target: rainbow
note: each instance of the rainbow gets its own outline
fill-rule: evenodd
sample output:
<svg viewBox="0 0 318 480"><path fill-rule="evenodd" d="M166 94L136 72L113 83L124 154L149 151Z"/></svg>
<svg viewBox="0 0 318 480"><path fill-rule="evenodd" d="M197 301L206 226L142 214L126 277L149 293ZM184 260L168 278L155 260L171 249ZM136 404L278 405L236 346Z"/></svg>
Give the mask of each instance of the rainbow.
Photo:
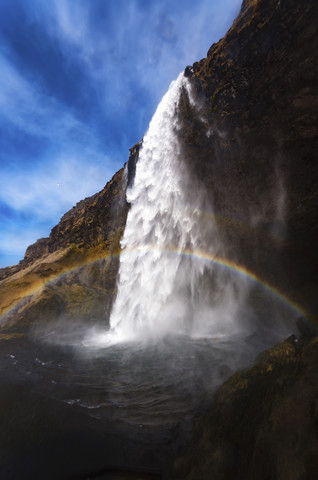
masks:
<svg viewBox="0 0 318 480"><path fill-rule="evenodd" d="M298 315L305 317L308 315L302 307L287 296L277 288L253 272L235 262L222 257L212 255L206 252L198 250L192 251L193 250L162 249L158 247L148 245L129 250L125 249L121 251L126 254L137 254L140 252L157 252L194 258L198 260L203 260L230 270L254 282L260 286L273 296L288 306ZM86 266L104 260L119 257L121 252L114 253L104 254L82 262L81 264L65 269L57 274L41 281L32 286L24 292L23 297L18 299L14 304L5 309L0 318L0 323L4 318L23 306L26 299L40 292L47 286L68 274L76 271Z"/></svg>
<svg viewBox="0 0 318 480"><path fill-rule="evenodd" d="M287 305L299 315L307 317L307 313L300 305L293 301L276 287L271 284L253 272L235 262L222 257L216 256L206 252L198 250L193 251L191 250L162 249L155 247L144 246L133 250L130 250L129 253L144 252L150 251L163 252L169 254L175 254L187 257L193 257L199 260L203 260L220 266L230 270L251 280L259 285L269 293Z"/></svg>

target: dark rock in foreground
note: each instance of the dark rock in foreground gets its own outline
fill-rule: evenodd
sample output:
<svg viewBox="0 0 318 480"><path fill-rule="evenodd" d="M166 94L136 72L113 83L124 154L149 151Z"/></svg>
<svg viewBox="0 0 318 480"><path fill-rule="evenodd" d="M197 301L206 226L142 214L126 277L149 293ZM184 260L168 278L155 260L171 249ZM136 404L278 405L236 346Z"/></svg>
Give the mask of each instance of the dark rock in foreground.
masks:
<svg viewBox="0 0 318 480"><path fill-rule="evenodd" d="M317 201L318 101L318 37L317 33L318 3L312 0L306 2L266 0L245 0L238 17L227 35L210 49L206 58L186 70L193 87L193 94L201 104L199 112L191 104L185 91L180 103L180 120L185 127L181 130L187 162L195 178L209 189L229 257L260 275L272 284L285 291L289 298L302 304L309 315L297 321L300 338L294 336L263 354L254 368L236 373L218 390L207 414L197 425L188 447L174 463L172 478L186 480L226 479L263 480L313 480L318 478L318 390L317 285L318 205Z"/></svg>
<svg viewBox="0 0 318 480"><path fill-rule="evenodd" d="M318 336L300 346L287 340L261 355L259 362L251 369L241 371L232 376L216 393L213 405L208 413L197 425L188 451L175 460L172 478L187 480L200 480L212 478L216 480L239 479L280 479L297 480L302 479L315 480L318 475L318 386L317 381L318 359Z"/></svg>

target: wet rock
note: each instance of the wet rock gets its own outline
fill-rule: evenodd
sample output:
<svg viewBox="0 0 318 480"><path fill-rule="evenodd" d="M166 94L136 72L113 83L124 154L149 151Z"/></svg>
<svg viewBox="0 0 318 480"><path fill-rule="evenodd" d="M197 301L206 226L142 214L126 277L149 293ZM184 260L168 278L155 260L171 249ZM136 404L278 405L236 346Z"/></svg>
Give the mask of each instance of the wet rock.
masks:
<svg viewBox="0 0 318 480"><path fill-rule="evenodd" d="M195 180L208 190L217 216L217 223L225 250L225 256L257 274L301 306L308 315L297 320L299 339L295 334L258 357L256 365L232 375L217 392L206 415L197 424L188 447L175 461L171 475L172 479L195 480L228 480L232 479L247 480L294 480L318 478L317 378L318 362L317 320L318 210L316 153L318 146L317 122L318 74L318 38L316 26L318 3L310 0L305 5L297 1L245 0L238 16L226 36L210 48L207 57L194 65L195 78L189 77L192 87L192 95L197 96L200 107L196 111L185 93L180 101L180 140L186 162ZM255 298L255 311L262 312L262 302ZM282 216L277 215L278 203L285 210Z"/></svg>
<svg viewBox="0 0 318 480"><path fill-rule="evenodd" d="M318 81L318 38L316 26L318 3L311 0L304 5L294 0L287 2L272 0L244 0L240 13L225 37L211 47L207 57L185 69L191 84L191 96L196 99L196 108L184 92L179 105L180 143L184 158L195 182L199 182L199 188L208 191L216 214L216 220L225 250L224 256L252 271L280 290L311 315L318 311L317 282L318 247L318 198L317 194L318 172L316 161L318 145Z"/></svg>
<svg viewBox="0 0 318 480"><path fill-rule="evenodd" d="M192 439L186 451L176 459L172 471L172 478L185 480L226 479L282 479L297 480L301 478L315 479L318 473L317 450L318 446L317 413L316 405L317 393L316 373L318 366L317 338L302 345L300 350L296 349L288 342L284 342L265 352L259 362L251 369L237 372L216 392L213 403L208 413L196 425Z"/></svg>

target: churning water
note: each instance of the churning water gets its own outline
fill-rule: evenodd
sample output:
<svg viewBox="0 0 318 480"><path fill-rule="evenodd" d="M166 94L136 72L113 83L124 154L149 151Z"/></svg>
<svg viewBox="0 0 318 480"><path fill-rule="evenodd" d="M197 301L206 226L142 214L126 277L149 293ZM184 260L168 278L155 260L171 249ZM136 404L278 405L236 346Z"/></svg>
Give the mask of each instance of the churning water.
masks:
<svg viewBox="0 0 318 480"><path fill-rule="evenodd" d="M131 205L122 241L117 295L110 318L110 329L106 331L101 328L82 333L73 325L68 336L52 331L42 337L44 342L51 343L52 360L42 359L47 355L45 349L34 363L38 374L46 376L49 371L51 393L70 405L86 410L89 415L139 425L169 425L184 420L211 400L212 391L234 371L249 364L258 352L271 345L278 338L270 331L257 332L256 323L249 313L246 300L249 286L247 278L212 261L213 257L225 255L213 215L213 210L204 192L199 190L187 171L178 139L178 107L181 94L191 95L190 88L185 77L181 75L171 85L154 115L140 150L134 182L126 196ZM59 364L57 352L52 345L63 343L68 352Z"/></svg>
<svg viewBox="0 0 318 480"><path fill-rule="evenodd" d="M14 370L40 398L44 395L57 405L68 405L74 411L84 415L83 426L87 419L105 427L105 431L114 432L121 425L123 439L131 432L133 450L124 458L127 463L135 462L137 449L143 460L143 454L151 444L151 454L148 459L152 465L152 455L158 455L158 465L176 450L179 439L184 440L190 431L196 414L201 413L211 401L213 391L237 369L249 365L257 353L271 345L277 339L277 331L264 330L260 334L246 304L250 285L247 278L211 259L224 256L225 252L214 220L212 207L187 171L178 139L178 105L181 93L191 95L185 76L180 75L163 98L152 120L140 151L134 182L126 196L131 205L122 242L117 296L111 314L109 330L80 331L74 322L67 334L68 325L63 325L63 335L53 328L29 346L17 343L15 349L8 352L3 371ZM114 461L109 453L109 463Z"/></svg>
<svg viewBox="0 0 318 480"><path fill-rule="evenodd" d="M214 220L213 212L204 192L199 190L194 179L189 176L178 140L178 105L181 92L190 93L187 79L181 73L161 101L146 133L139 155L134 182L127 192L127 200L131 204L122 241L117 297L110 318L111 329L107 335L94 338L97 343L161 338L171 333L204 336L209 335L216 336L240 333L243 326L239 321L237 312L245 296L246 286L245 281L214 267L211 262L195 254L199 251L212 258L223 251Z"/></svg>
<svg viewBox="0 0 318 480"><path fill-rule="evenodd" d="M199 190L187 171L179 141L178 105L181 94L192 96L187 79L181 74L163 98L151 122L140 149L134 182L127 192L127 200L131 204L122 241L117 295L111 315L109 331L94 330L80 342L83 349L87 348L87 356L99 365L106 364L101 377L101 388L105 392L104 399L98 403L93 395L91 407L84 398L69 400L97 412L111 411L115 418L138 424L163 424L184 419L211 399L212 391L234 371L249 364L256 354L270 345L276 337L269 331L258 334L255 328L256 322L250 321L246 298L249 286L247 278L215 263L210 259L225 253L213 216L213 209L204 192Z"/></svg>
<svg viewBox="0 0 318 480"><path fill-rule="evenodd" d="M177 418L185 405L189 411L199 404L206 394L210 398L211 392L235 370L249 364L258 352L271 345L280 336L272 330L257 332L257 323L249 310L246 299L250 285L247 278L212 261L211 258L224 255L224 250L213 215L213 208L204 191L198 189L194 179L188 174L178 137L179 132L178 109L181 94L188 95L193 109L197 107L191 99L191 90L186 78L181 73L161 101L146 133L139 154L134 182L127 192L127 200L131 204L122 241L117 296L111 313L109 330L92 330L80 344L112 364L107 376L116 378L116 383L110 382L116 398L125 403L130 415L135 416L132 409L139 408L154 421L158 406L162 416L172 408ZM194 402L189 401L190 392L196 392Z"/></svg>
<svg viewBox="0 0 318 480"><path fill-rule="evenodd" d="M9 456L4 464L20 472L14 477L5 474L2 478L79 478L95 478L88 474L103 466L112 465L154 468L165 471L177 450L190 436L195 419L201 416L210 403L215 388L240 366L247 365L255 352L255 339L238 337L230 339L210 338L192 338L188 335L166 336L159 341L135 342L121 342L105 347L90 347L83 345L79 337L65 338L65 344L61 346L61 337L53 334L40 341L14 341L6 344L7 354L0 359L0 376L6 380L2 387L4 397L12 395L11 382L18 384L18 394L13 390L13 407L1 413L0 420L5 426L9 415L7 435L5 443L15 455L14 460ZM30 457L34 468L42 474L25 476L25 469L29 467ZM70 476L75 472L82 472L79 476Z"/></svg>
<svg viewBox="0 0 318 480"><path fill-rule="evenodd" d="M249 365L257 353L278 340L276 331L257 332L257 322L250 315L246 300L249 289L248 279L210 259L224 256L224 249L217 230L212 207L187 171L178 139L178 105L181 93L191 95L185 76L181 75L171 86L159 106L151 122L140 151L133 185L127 190L127 200L131 204L122 241L117 295L110 318L110 329L78 332L75 323L68 334L60 335L55 329L40 337L41 341L28 346L19 343L7 354L2 372L15 371L28 381L27 392L31 389L42 399L43 394L57 404L69 405L75 411L85 412L84 427L87 419L105 425L105 431L113 431L118 424L124 425L123 438L132 430L132 444L124 444L125 456L123 461L129 464L136 463L136 454L140 455L140 463L145 461L144 452L151 446L148 463L153 466L155 455L158 466L162 465L177 447L178 439L185 439L196 413L201 413L210 402L215 388L237 369ZM112 464L116 455L122 455L122 447L115 448L102 458ZM35 409L31 401L25 404L26 411ZM70 430L76 428L70 423Z"/></svg>
<svg viewBox="0 0 318 480"><path fill-rule="evenodd" d="M98 419L125 423L140 426L160 426L167 428L192 417L194 412L210 402L210 397L216 386L234 372L238 364L247 364L253 350L253 342L249 342L244 338L236 338L231 340L211 339L192 339L186 336L166 337L160 341L143 343L138 342L117 344L103 348L86 348L77 343L70 345L30 345L27 349L20 348L12 351L7 361L14 366L15 370L26 375L33 389L74 407L91 417Z"/></svg>

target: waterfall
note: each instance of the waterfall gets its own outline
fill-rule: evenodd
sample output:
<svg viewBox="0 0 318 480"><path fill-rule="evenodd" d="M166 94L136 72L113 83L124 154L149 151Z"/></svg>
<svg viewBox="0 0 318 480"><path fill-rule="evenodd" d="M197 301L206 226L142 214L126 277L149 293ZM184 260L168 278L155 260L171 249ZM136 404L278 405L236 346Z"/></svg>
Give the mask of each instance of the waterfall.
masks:
<svg viewBox="0 0 318 480"><path fill-rule="evenodd" d="M151 336L156 337L171 333L206 333L207 329L214 335L219 335L235 328L234 315L243 285L238 286L229 275L216 272L211 261L203 258L197 252L208 252L210 258L218 254L221 247L211 207L187 171L178 139L178 103L182 89L189 91L188 80L181 74L172 84L159 105L152 119L140 150L134 182L127 192L127 200L131 204L121 245L118 291L110 319L110 334L121 340ZM210 281L207 287L207 277Z"/></svg>

